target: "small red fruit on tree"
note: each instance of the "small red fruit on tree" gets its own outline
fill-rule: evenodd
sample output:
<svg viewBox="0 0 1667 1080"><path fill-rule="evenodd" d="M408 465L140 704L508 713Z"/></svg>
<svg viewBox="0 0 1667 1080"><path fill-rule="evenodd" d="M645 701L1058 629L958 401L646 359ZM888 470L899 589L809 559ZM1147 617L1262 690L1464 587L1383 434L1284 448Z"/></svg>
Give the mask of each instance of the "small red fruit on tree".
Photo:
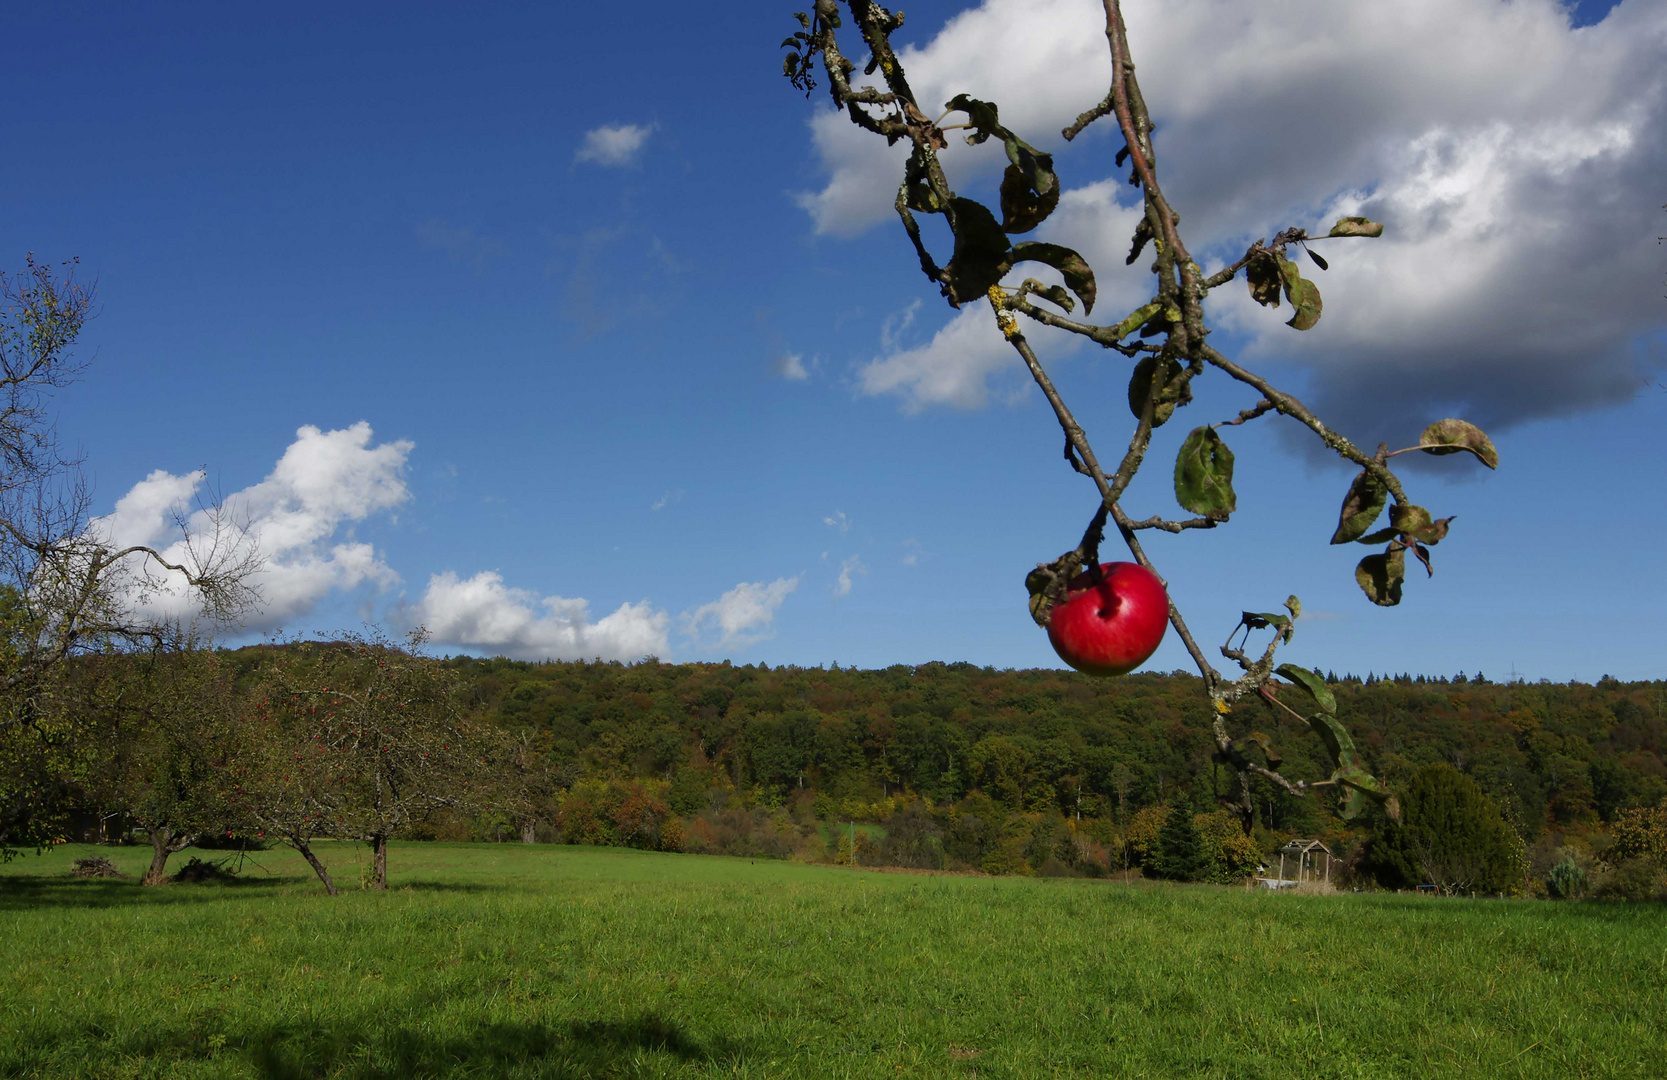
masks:
<svg viewBox="0 0 1667 1080"><path fill-rule="evenodd" d="M1079 671L1098 676L1117 676L1132 671L1154 653L1163 637L1169 621L1169 603L1166 591L1157 575L1134 562L1101 563L1102 579L1095 583L1091 571L1084 571L1071 581L1065 598L1053 606L1047 628L1050 643L1066 663Z"/></svg>

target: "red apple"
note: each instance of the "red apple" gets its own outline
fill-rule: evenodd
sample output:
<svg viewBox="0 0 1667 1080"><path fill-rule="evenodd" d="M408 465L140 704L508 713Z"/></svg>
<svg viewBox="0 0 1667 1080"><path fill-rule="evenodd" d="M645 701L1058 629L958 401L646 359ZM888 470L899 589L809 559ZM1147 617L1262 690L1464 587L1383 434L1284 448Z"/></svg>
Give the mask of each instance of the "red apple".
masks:
<svg viewBox="0 0 1667 1080"><path fill-rule="evenodd" d="M1062 660L1077 670L1097 676L1118 676L1133 670L1151 656L1163 638L1168 623L1169 605L1166 590L1157 575L1138 564L1127 562L1102 563L1103 579L1096 584L1086 569L1071 581L1065 598L1053 607L1047 629L1050 642Z"/></svg>

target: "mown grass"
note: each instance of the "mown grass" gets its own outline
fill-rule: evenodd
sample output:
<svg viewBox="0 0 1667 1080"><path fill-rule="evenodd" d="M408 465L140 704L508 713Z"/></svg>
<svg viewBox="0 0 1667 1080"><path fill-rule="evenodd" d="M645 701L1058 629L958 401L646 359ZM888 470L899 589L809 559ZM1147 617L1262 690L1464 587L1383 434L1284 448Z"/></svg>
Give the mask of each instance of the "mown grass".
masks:
<svg viewBox="0 0 1667 1080"><path fill-rule="evenodd" d="M1389 896L1302 897L1206 887L882 874L773 862L542 846L402 844L391 853L392 892L359 891L356 848L328 853L345 895L327 900L296 857L267 851L239 884L161 887L68 878L74 847L0 867L0 1075L37 1077L372 1077L443 1076L662 1077L1647 1077L1667 1073L1667 912L1658 906L1431 900ZM137 874L147 851L99 849Z"/></svg>

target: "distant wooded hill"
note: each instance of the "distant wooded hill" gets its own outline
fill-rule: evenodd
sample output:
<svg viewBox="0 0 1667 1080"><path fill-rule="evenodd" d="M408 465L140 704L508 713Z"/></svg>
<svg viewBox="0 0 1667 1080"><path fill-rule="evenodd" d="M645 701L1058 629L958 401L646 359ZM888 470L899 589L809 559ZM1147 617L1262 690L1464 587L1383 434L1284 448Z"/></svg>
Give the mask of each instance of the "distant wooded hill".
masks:
<svg viewBox="0 0 1667 1080"><path fill-rule="evenodd" d="M818 809L860 819L865 806L908 792L944 805L979 791L1008 810L1127 820L1137 810L1157 804L1207 806L1215 790L1226 792L1231 778L1212 762L1207 700L1196 676L1139 674L1108 681L1056 670L996 670L955 662L867 670L698 664L536 663L454 657L449 662L469 677L476 703L495 723L520 734L570 781L599 777L670 780L673 799L691 805L710 787L748 792L765 806L817 796ZM1448 762L1475 778L1530 840L1546 830L1592 830L1629 807L1657 805L1667 794L1667 683L1494 683L1461 675L1452 679L1331 677L1340 711L1375 773L1393 785L1427 762ZM1242 707L1231 722L1272 735L1293 778L1322 779L1321 750L1311 733L1258 704ZM1318 834L1336 826L1329 796L1296 800L1258 781L1257 824L1271 831Z"/></svg>

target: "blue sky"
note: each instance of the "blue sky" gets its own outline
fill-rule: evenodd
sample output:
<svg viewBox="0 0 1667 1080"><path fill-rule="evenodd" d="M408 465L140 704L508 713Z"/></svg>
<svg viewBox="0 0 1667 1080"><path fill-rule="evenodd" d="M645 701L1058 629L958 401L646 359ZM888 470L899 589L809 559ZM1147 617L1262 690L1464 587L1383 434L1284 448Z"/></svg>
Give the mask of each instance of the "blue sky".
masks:
<svg viewBox="0 0 1667 1080"><path fill-rule="evenodd" d="M57 399L61 435L84 454L101 513L143 533L198 469L254 521L268 551L270 608L245 633L427 622L440 650L857 665L961 659L1004 667L1058 664L1024 609L1024 571L1075 544L1094 498L1059 459L1057 427L992 329L944 307L888 214L896 163L781 80L777 42L792 29L790 4L678 5L286 6L282 17L201 4L79 6L14 13L1 48L13 99L0 125L3 264L78 256L100 307L82 340L89 375ZM1361 549L1326 546L1349 475L1267 421L1233 430L1241 512L1221 531L1152 540L1151 551L1199 638L1219 643L1244 609L1269 610L1294 591L1309 611L1289 658L1321 669L1662 678L1661 558L1667 251L1659 133L1667 114L1667 19L1659 3L1583 4L1570 16L1548 0L1408 3L1383 26L1380 5L1331 3L1259 9L1190 0L1157 22L1149 4L1128 4L1167 184L1206 263L1286 225L1361 206L1393 226L1378 248L1332 248L1323 324L1305 341L1234 294L1221 298L1218 344L1266 370L1363 440L1415 434L1421 421L1463 415L1488 425L1503 459L1497 475L1450 457L1406 470L1418 502L1457 519L1430 581L1410 580L1400 609L1372 608L1351 579ZM1060 124L1104 92L1080 28L1099 6L1084 0L907 4L917 88L989 94L1026 137L1057 151L1068 198L1048 238L1079 245L1101 275L1106 319L1144 298L1145 274L1121 266L1130 203L1102 131L1063 151ZM1126 363L1038 336L1037 343L1106 458L1127 436ZM1219 379L1162 436L1128 503L1136 516L1173 511L1168 462L1186 429L1251 404ZM994 187L989 156L949 156L957 188L986 197ZM1450 37L1407 75L1391 75L1435 24ZM1260 34L1288 43L1281 63L1238 64ZM1150 666L1188 666L1172 639Z"/></svg>

